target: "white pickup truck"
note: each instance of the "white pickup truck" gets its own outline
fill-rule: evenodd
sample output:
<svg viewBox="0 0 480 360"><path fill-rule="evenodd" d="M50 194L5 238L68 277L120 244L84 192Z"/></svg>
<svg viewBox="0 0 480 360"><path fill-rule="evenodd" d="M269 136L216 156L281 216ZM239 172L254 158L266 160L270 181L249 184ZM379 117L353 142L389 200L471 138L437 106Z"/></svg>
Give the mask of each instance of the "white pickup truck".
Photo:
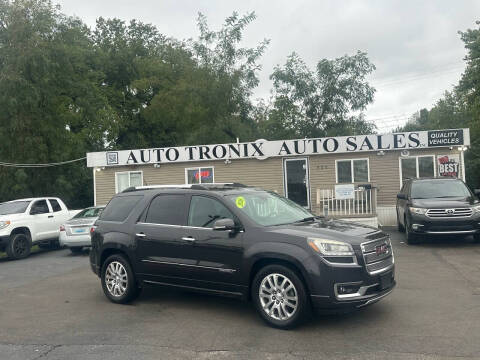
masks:
<svg viewBox="0 0 480 360"><path fill-rule="evenodd" d="M41 198L34 198L22 199L6 202L0 204L0 251L5 251L10 259L20 259L29 256L32 246L37 244L42 246L58 244L58 240L60 231L60 226L80 211L77 210L69 211L61 199L52 197L45 197Z"/></svg>

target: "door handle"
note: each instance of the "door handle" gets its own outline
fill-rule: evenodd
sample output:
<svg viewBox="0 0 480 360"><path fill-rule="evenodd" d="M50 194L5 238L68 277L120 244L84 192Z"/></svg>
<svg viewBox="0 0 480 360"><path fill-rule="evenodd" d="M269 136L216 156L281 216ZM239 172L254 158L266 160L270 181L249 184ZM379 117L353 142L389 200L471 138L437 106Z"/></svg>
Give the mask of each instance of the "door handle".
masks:
<svg viewBox="0 0 480 360"><path fill-rule="evenodd" d="M142 233L136 233L136 236L139 237L146 237L146 234Z"/></svg>
<svg viewBox="0 0 480 360"><path fill-rule="evenodd" d="M53 218L54 216L53 215L49 215L48 218Z"/></svg>
<svg viewBox="0 0 480 360"><path fill-rule="evenodd" d="M186 237L182 237L181 239L185 241L194 242L196 239L190 236Z"/></svg>

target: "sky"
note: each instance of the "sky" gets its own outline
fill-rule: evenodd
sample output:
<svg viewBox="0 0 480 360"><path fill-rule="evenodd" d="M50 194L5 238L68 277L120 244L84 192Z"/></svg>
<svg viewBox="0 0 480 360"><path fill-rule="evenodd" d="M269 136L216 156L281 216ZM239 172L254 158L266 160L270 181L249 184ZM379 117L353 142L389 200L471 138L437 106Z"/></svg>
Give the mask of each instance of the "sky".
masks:
<svg viewBox="0 0 480 360"><path fill-rule="evenodd" d="M111 18L115 17L124 20L137 19L143 22L154 24L162 34L180 39L194 38L198 36L196 20L199 11L206 15L211 29L219 29L224 19L236 11L243 14L254 10L258 18L246 28L242 46L253 47L265 38L270 39L270 43L261 60L262 69L259 73L260 83L254 94L254 98L269 98L272 83L269 77L276 65L283 65L288 55L294 51L312 68L323 58L332 59L361 50L366 52L376 69L368 78L370 84L376 88L375 100L365 111L366 119L375 123L381 132L389 131L398 125L404 124L410 115L423 108L431 108L446 90L451 90L458 81L465 68L465 50L458 31L476 27L475 21L480 19L480 0L453 1L449 0L396 1L378 0L317 0L305 1L265 0L261 1L201 0L144 0L140 1L114 0L59 0L63 13L77 16L93 28L97 17Z"/></svg>

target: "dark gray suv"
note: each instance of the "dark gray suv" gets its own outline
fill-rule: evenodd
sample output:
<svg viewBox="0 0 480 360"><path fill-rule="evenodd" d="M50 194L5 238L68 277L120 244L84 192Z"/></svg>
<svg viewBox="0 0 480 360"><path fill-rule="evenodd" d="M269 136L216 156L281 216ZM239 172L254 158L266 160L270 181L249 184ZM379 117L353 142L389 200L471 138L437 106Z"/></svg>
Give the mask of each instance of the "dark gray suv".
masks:
<svg viewBox="0 0 480 360"><path fill-rule="evenodd" d="M476 241L480 241L480 203L477 197L479 191L472 192L461 179L441 177L443 178L430 178L410 179L405 181L400 192L397 196L397 218L399 231L406 232L406 239L409 244L417 243L427 236L450 235L473 235Z"/></svg>
<svg viewBox="0 0 480 360"><path fill-rule="evenodd" d="M389 236L377 229L357 224L318 217L291 201L274 193L237 184L206 184L131 188L115 196L92 228L92 247L90 258L92 270L100 277L104 293L114 303L124 303L133 300L145 284L163 285L252 300L262 318L270 325L281 328L290 328L308 317L312 307L325 311L346 311L374 303L389 294L395 286L393 254Z"/></svg>

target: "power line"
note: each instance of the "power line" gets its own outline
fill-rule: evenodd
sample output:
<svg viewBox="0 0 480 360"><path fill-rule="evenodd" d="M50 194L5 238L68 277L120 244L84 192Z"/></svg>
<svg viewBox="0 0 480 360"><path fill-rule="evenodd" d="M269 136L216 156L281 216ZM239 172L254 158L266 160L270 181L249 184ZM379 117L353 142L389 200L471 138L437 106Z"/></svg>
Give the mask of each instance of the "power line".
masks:
<svg viewBox="0 0 480 360"><path fill-rule="evenodd" d="M12 163L4 162L0 162L0 166L8 167L25 168L41 168L59 166L69 164L76 162L81 161L86 159L86 157L82 157L82 158L59 162L49 163L32 164L32 163L28 164Z"/></svg>

